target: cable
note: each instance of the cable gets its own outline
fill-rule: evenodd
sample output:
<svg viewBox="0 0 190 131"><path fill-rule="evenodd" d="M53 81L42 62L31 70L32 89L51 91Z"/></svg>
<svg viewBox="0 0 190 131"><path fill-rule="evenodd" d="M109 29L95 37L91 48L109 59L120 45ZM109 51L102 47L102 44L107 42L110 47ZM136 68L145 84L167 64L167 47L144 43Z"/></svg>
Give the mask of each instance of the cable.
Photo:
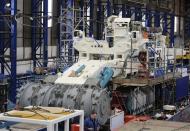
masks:
<svg viewBox="0 0 190 131"><path fill-rule="evenodd" d="M42 23L44 17L45 18L46 18L54 20L52 19L57 18L55 19L59 21L57 22L50 27L53 27L60 23L60 16L59 18L55 17L51 16L40 16L34 17L27 15L22 14L24 13L19 13L14 16L14 20L18 23L24 26L35 28L43 28L43 26L41 23L42 26L35 26L28 24L26 24L19 22L19 18L23 17L21 18L27 18L31 21L35 21L35 19L37 19L41 18L41 19L37 21L41 21L42 24L43 22Z"/></svg>

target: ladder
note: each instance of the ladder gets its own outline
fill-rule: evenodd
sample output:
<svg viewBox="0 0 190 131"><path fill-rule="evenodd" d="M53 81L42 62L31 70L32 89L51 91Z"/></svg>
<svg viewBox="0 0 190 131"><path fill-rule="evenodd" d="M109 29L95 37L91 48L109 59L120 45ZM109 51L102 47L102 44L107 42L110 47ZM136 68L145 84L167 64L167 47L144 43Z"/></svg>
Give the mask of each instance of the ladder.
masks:
<svg viewBox="0 0 190 131"><path fill-rule="evenodd" d="M81 30L83 25L81 24L83 21L83 10L77 7L76 9L72 0L65 0L62 5L60 11L60 41L58 47L58 58L59 58L57 66L59 67L57 68L63 69L66 67L72 66L78 59L78 56L77 56L74 48L73 47L74 30L79 29ZM65 6L66 5L68 6Z"/></svg>
<svg viewBox="0 0 190 131"><path fill-rule="evenodd" d="M74 22L73 11L73 6L71 2L70 5L71 3L70 7L64 8L65 7L61 6L61 11L60 16L61 14L60 21L60 47L59 52L60 54L59 59L60 57L59 63L60 61L59 65L61 68L66 66L67 65L72 65L74 62L73 58L74 54L73 41Z"/></svg>
<svg viewBox="0 0 190 131"><path fill-rule="evenodd" d="M112 94L112 107L115 108L119 109L123 111L126 111L125 103L124 102L122 97L123 97L120 91L113 91Z"/></svg>

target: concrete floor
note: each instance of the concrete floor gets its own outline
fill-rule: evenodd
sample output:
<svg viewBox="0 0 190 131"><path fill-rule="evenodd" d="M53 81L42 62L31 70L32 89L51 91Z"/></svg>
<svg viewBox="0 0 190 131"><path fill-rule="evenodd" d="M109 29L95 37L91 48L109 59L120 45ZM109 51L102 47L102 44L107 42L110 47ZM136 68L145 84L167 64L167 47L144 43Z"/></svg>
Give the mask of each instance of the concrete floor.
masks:
<svg viewBox="0 0 190 131"><path fill-rule="evenodd" d="M121 128L117 131L190 131L190 123L174 122L167 121L153 120L150 120L142 122L140 121L133 121L126 124Z"/></svg>

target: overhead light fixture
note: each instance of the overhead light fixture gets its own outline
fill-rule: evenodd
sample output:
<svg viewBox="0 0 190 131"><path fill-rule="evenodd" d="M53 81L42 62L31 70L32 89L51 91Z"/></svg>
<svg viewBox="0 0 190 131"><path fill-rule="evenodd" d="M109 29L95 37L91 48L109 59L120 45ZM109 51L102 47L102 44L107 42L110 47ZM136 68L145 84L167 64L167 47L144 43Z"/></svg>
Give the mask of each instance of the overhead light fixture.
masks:
<svg viewBox="0 0 190 131"><path fill-rule="evenodd" d="M10 3L6 3L5 6L5 8L10 8L11 4Z"/></svg>

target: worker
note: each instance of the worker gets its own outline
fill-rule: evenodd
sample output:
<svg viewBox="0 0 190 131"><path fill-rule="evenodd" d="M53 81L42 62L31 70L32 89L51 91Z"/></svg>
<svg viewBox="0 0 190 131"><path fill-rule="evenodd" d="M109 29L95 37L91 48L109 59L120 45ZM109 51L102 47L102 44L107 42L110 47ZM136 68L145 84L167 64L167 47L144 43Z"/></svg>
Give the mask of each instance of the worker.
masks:
<svg viewBox="0 0 190 131"><path fill-rule="evenodd" d="M96 111L92 111L90 115L90 117L87 117L84 122L84 131L99 131L100 126L96 118L97 116L97 112Z"/></svg>
<svg viewBox="0 0 190 131"><path fill-rule="evenodd" d="M164 112L160 112L162 113L160 114L161 116L157 119L160 120L166 120L167 118L166 114Z"/></svg>

